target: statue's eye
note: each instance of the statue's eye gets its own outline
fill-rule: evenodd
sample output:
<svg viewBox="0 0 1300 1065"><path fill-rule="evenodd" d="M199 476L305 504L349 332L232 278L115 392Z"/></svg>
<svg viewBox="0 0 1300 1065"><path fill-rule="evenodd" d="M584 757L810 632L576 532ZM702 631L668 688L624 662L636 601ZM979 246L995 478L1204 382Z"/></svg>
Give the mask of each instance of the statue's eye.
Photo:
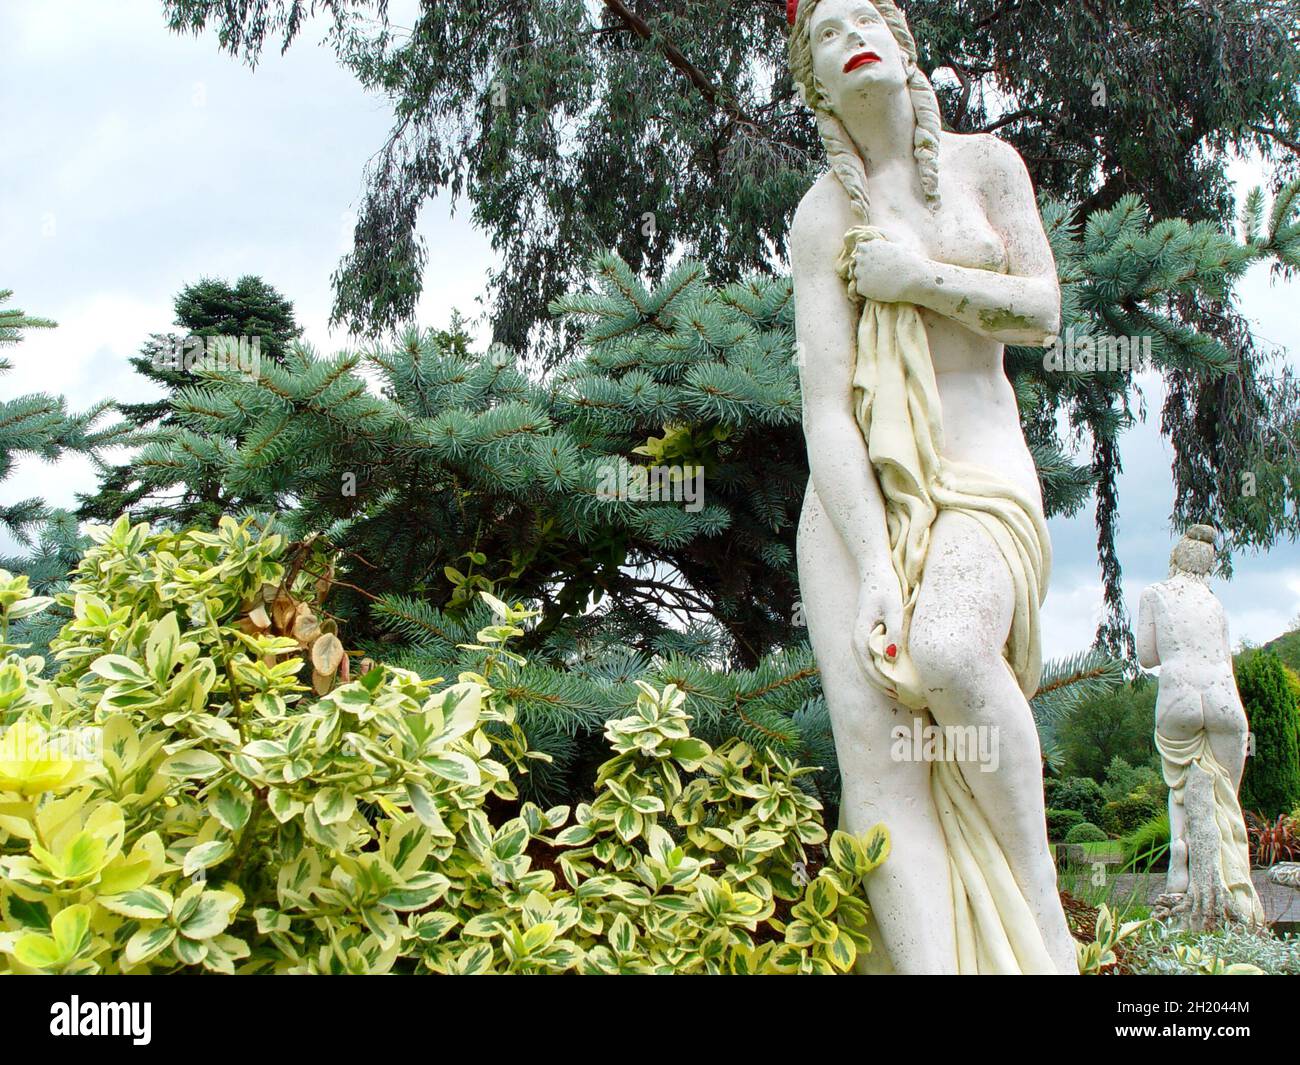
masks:
<svg viewBox="0 0 1300 1065"><path fill-rule="evenodd" d="M829 40L835 36L835 31L833 27L827 27L820 33L821 40L825 41Z"/></svg>

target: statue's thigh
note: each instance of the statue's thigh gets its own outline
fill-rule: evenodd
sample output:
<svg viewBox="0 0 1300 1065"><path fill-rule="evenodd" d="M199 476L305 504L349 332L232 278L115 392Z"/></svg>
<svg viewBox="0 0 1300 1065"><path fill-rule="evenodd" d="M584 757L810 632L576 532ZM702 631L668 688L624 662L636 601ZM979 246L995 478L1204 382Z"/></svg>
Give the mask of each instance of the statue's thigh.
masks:
<svg viewBox="0 0 1300 1065"><path fill-rule="evenodd" d="M929 723L928 715L902 708L869 683L859 664L851 643L858 607L859 576L856 564L817 498L810 489L799 529L798 557L802 610L820 673L835 736L837 754L847 789L862 781L890 779L896 787L910 787L919 795L929 795L928 765L900 762L891 757L896 728L911 730L918 717L922 726Z"/></svg>
<svg viewBox="0 0 1300 1065"><path fill-rule="evenodd" d="M949 664L957 670L981 660L999 661L1010 630L1015 604L1013 583L1007 564L997 546L974 519L958 512L944 511L934 521L910 633L910 650L919 667Z"/></svg>

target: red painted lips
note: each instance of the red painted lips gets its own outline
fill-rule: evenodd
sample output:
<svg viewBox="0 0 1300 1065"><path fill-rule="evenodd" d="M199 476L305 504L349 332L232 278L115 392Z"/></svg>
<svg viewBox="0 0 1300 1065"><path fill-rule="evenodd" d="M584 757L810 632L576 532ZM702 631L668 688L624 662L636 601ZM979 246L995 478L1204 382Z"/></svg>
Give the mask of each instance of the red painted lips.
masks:
<svg viewBox="0 0 1300 1065"><path fill-rule="evenodd" d="M868 64L881 62L881 57L872 51L866 51L855 54L847 61L843 68L843 72L847 73L857 68Z"/></svg>

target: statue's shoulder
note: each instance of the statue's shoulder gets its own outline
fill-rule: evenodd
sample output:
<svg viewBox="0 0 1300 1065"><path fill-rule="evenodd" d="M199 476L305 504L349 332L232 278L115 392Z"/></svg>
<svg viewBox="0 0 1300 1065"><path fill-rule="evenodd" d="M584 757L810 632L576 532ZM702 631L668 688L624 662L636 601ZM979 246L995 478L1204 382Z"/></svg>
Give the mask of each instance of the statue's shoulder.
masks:
<svg viewBox="0 0 1300 1065"><path fill-rule="evenodd" d="M1143 600L1155 600L1159 598L1168 585L1168 581L1160 581L1147 586L1143 591L1140 598Z"/></svg>
<svg viewBox="0 0 1300 1065"><path fill-rule="evenodd" d="M1142 591L1139 601L1139 617L1155 617L1163 614L1165 605L1165 594L1168 584L1167 580L1150 584Z"/></svg>
<svg viewBox="0 0 1300 1065"><path fill-rule="evenodd" d="M853 224L852 209L848 197L834 173L828 170L817 179L801 199L791 224L790 237L792 253L796 256L819 253L833 257L838 255L845 231Z"/></svg>
<svg viewBox="0 0 1300 1065"><path fill-rule="evenodd" d="M990 133L957 133L945 130L941 133L940 146L940 158L955 160L964 168L970 167L984 174L1013 172L1024 169L1024 162L1017 149L1010 143Z"/></svg>

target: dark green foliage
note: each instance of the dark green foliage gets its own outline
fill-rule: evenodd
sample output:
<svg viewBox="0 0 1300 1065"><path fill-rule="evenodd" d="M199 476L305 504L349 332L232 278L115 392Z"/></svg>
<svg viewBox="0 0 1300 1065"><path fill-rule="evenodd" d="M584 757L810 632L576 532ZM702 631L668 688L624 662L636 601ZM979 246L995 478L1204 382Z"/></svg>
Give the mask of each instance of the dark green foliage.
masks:
<svg viewBox="0 0 1300 1065"><path fill-rule="evenodd" d="M288 347L303 332L294 319L292 304L258 276L243 276L232 285L219 279L205 278L182 289L174 301L176 333L152 335L144 344L140 355L130 360L137 372L166 391L157 401L117 405L127 421L141 431L177 426L172 402L201 380L201 371L184 365L195 350L194 337L208 341L246 339L245 353L252 350L255 337L258 358L265 365L283 365ZM179 467L170 480L155 466L148 481L141 480L135 463L125 463L106 472L96 495L80 497L80 517L110 523L119 513L128 512L138 519L152 521L166 520L181 526L197 523L214 524L234 501L222 495L220 484L211 479L185 480ZM216 439L200 444L208 452L220 449L223 441Z"/></svg>
<svg viewBox="0 0 1300 1065"><path fill-rule="evenodd" d="M1120 836L1135 830L1147 821L1156 816L1165 805L1165 799L1149 792L1137 792L1106 803L1102 810L1100 824L1110 835Z"/></svg>
<svg viewBox="0 0 1300 1065"><path fill-rule="evenodd" d="M1124 686L1112 693L1087 701L1059 726L1058 735L1065 762L1065 773L1101 781L1113 759L1118 756L1135 765L1155 765L1154 731L1155 705L1158 689L1153 678Z"/></svg>
<svg viewBox="0 0 1300 1065"><path fill-rule="evenodd" d="M1104 801L1100 787L1094 780L1082 777L1072 777L1061 780L1052 780L1048 782L1047 797L1048 805L1054 809L1078 812L1083 820L1095 823L1099 820Z"/></svg>
<svg viewBox="0 0 1300 1065"><path fill-rule="evenodd" d="M1097 826L1086 821L1075 825L1066 834L1064 842L1068 844L1077 844L1103 842L1108 839L1107 833Z"/></svg>
<svg viewBox="0 0 1300 1065"><path fill-rule="evenodd" d="M1049 808L1046 811L1048 835L1049 840L1054 841L1063 840L1070 829L1084 822L1083 816L1079 811Z"/></svg>
<svg viewBox="0 0 1300 1065"><path fill-rule="evenodd" d="M1084 213L1114 204L1123 194L1137 192L1162 214L1223 220L1232 209L1226 171L1230 151L1257 154L1293 169L1300 122L1300 99L1292 89L1300 77L1297 32L1300 9L1293 0L1226 0L1192 5L1136 0L1099 0L1083 4L989 0L911 0L906 5L925 69L943 68L959 76L945 78L939 90L948 122L960 132L993 129L1019 147L1040 185L1082 200Z"/></svg>
<svg viewBox="0 0 1300 1065"><path fill-rule="evenodd" d="M1269 820L1300 806L1300 714L1295 693L1290 687L1282 660L1273 652L1260 651L1246 654L1237 665L1237 685L1249 720L1253 753L1247 760L1240 791L1242 807Z"/></svg>
<svg viewBox="0 0 1300 1065"><path fill-rule="evenodd" d="M1170 826L1167 808L1122 837L1123 859L1123 871L1143 873L1166 869L1168 865L1168 854L1170 842Z"/></svg>
<svg viewBox="0 0 1300 1065"><path fill-rule="evenodd" d="M1150 766L1132 766L1121 757L1115 756L1108 766L1101 790L1105 803L1098 822L1111 836L1121 836L1134 830L1166 808L1168 793L1160 774Z"/></svg>
<svg viewBox="0 0 1300 1065"><path fill-rule="evenodd" d="M1135 794L1152 794L1164 800L1165 789L1160 773L1149 765L1133 766L1120 756L1115 756L1107 767L1102 789L1103 798L1108 802L1117 801Z"/></svg>

